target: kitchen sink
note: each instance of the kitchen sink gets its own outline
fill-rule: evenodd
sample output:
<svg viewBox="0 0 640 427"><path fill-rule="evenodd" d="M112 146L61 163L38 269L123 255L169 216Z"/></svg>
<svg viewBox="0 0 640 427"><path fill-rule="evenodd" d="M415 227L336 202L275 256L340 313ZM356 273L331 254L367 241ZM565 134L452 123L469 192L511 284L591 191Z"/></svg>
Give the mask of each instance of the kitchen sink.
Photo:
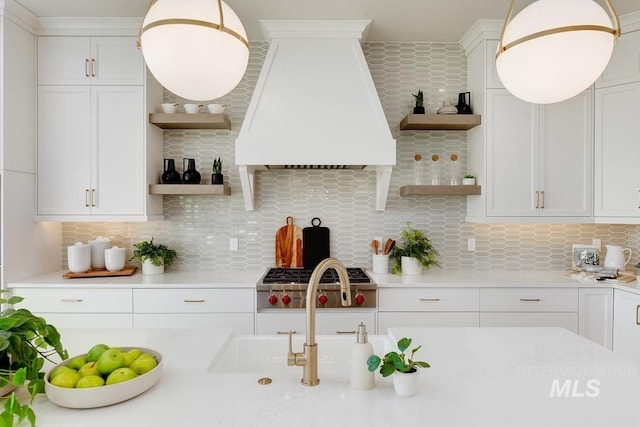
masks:
<svg viewBox="0 0 640 427"><path fill-rule="evenodd" d="M301 377L303 367L287 366L288 344L288 335L263 336L255 335L241 335L231 337L227 343L214 359L208 369L209 373L252 373L262 375L284 374L288 376ZM316 341L318 348L318 374L319 378L336 377L349 378L350 363L352 347L356 339L355 335L316 335ZM384 355L389 348L390 341L386 335L370 335L368 338L374 349L375 354ZM305 335L293 335L293 352L302 352L305 339Z"/></svg>

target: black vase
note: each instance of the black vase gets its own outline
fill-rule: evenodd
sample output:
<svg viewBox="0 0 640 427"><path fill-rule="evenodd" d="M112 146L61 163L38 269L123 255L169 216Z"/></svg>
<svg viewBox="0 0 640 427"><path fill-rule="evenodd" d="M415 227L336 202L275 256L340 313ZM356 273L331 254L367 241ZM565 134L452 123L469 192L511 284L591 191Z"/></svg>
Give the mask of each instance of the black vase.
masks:
<svg viewBox="0 0 640 427"><path fill-rule="evenodd" d="M216 173L211 175L211 184L218 185L223 184L224 182L224 178L223 174L219 173L220 174Z"/></svg>
<svg viewBox="0 0 640 427"><path fill-rule="evenodd" d="M461 92L463 93L459 93L458 102L456 106L457 110L458 110L458 114L472 114L472 110L470 104L470 92Z"/></svg>
<svg viewBox="0 0 640 427"><path fill-rule="evenodd" d="M183 173L182 180L184 184L199 184L201 181L201 176L199 172L195 168L195 159L189 159L183 158L183 168L184 172Z"/></svg>
<svg viewBox="0 0 640 427"><path fill-rule="evenodd" d="M180 174L176 171L175 167L175 163L174 159L164 159L164 171L161 178L163 184L178 184L182 183Z"/></svg>
<svg viewBox="0 0 640 427"><path fill-rule="evenodd" d="M425 114L425 107L423 106L417 106L413 108L413 114Z"/></svg>

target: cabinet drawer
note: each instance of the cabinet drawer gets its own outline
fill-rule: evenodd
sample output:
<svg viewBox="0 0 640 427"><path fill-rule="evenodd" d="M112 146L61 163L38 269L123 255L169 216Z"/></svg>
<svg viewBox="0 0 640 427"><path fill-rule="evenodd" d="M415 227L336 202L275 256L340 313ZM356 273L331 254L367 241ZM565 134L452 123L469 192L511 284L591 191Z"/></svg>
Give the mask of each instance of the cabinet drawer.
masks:
<svg viewBox="0 0 640 427"><path fill-rule="evenodd" d="M254 318L253 313L189 313L167 314L157 314L145 313L143 314L135 314L133 324L134 328L229 328L233 328L236 334L254 334Z"/></svg>
<svg viewBox="0 0 640 427"><path fill-rule="evenodd" d="M534 313L530 312L526 313L502 313L495 312L491 313L480 313L480 327L562 327L577 334L578 332L578 313L558 312Z"/></svg>
<svg viewBox="0 0 640 427"><path fill-rule="evenodd" d="M182 288L180 289L135 289L133 295L135 313L209 313L224 312L228 313L237 312L254 312L255 289L212 289Z"/></svg>
<svg viewBox="0 0 640 427"><path fill-rule="evenodd" d="M393 312L384 312L378 314L378 334L386 334L389 328L400 327L479 327L479 312L423 312L419 313L413 312L409 313Z"/></svg>
<svg viewBox="0 0 640 427"><path fill-rule="evenodd" d="M399 289L384 288L378 290L378 303L379 311L479 311L479 298L478 289L464 288L429 288L409 289L405 288Z"/></svg>
<svg viewBox="0 0 640 427"><path fill-rule="evenodd" d="M58 330L67 329L82 329L86 328L95 329L127 329L133 327L133 315L130 313L101 313L97 314L87 313L77 313L73 314L65 313L47 313L37 312L36 314L46 319L48 323L54 325Z"/></svg>
<svg viewBox="0 0 640 427"><path fill-rule="evenodd" d="M480 312L578 312L578 289L555 288L485 288L480 290Z"/></svg>
<svg viewBox="0 0 640 427"><path fill-rule="evenodd" d="M25 299L20 305L34 312L65 313L132 313L132 289L114 289L84 288L77 289L63 288L13 288L12 293Z"/></svg>
<svg viewBox="0 0 640 427"><path fill-rule="evenodd" d="M355 334L358 325L362 322L367 326L367 331L370 335L375 333L375 314L373 311L363 310L348 312L340 311L342 312L331 311L325 310L316 312L316 334L321 335L346 334ZM290 330L302 335L306 334L306 313L302 310L294 312L289 310L285 313L257 313L256 318L256 334L263 335L269 335L286 332Z"/></svg>

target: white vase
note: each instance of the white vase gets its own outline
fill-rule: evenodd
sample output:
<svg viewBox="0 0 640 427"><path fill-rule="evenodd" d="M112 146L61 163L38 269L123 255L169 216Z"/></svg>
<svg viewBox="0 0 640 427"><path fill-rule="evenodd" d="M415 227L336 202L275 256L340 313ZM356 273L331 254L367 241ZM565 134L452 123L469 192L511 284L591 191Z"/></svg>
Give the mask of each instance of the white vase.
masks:
<svg viewBox="0 0 640 427"><path fill-rule="evenodd" d="M152 263L150 259L145 259L142 264L142 272L143 274L148 275L160 274L164 273L164 264L157 266Z"/></svg>
<svg viewBox="0 0 640 427"><path fill-rule="evenodd" d="M401 270L403 275L418 275L422 274L422 266L418 260L414 258L402 256L401 259Z"/></svg>
<svg viewBox="0 0 640 427"><path fill-rule="evenodd" d="M475 178L463 178L462 181L462 185L475 185Z"/></svg>
<svg viewBox="0 0 640 427"><path fill-rule="evenodd" d="M418 392L419 388L420 371L418 369L413 372L407 373L396 371L393 374L393 383L394 389L397 395L404 397L409 397L413 396Z"/></svg>

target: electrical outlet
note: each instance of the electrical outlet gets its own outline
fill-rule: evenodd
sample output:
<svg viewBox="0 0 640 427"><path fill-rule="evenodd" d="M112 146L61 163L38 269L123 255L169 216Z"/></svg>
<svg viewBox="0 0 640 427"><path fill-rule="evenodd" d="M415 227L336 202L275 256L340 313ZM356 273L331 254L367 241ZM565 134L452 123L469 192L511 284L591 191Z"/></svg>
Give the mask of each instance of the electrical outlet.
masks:
<svg viewBox="0 0 640 427"><path fill-rule="evenodd" d="M595 237L592 241L592 246L593 246L599 250L601 250L601 239L596 239Z"/></svg>
<svg viewBox="0 0 640 427"><path fill-rule="evenodd" d="M467 242L467 250L470 251L475 251L476 249L476 239L474 238L469 238Z"/></svg>
<svg viewBox="0 0 640 427"><path fill-rule="evenodd" d="M229 250L232 251L238 251L238 239L239 238L231 237L229 241Z"/></svg>

